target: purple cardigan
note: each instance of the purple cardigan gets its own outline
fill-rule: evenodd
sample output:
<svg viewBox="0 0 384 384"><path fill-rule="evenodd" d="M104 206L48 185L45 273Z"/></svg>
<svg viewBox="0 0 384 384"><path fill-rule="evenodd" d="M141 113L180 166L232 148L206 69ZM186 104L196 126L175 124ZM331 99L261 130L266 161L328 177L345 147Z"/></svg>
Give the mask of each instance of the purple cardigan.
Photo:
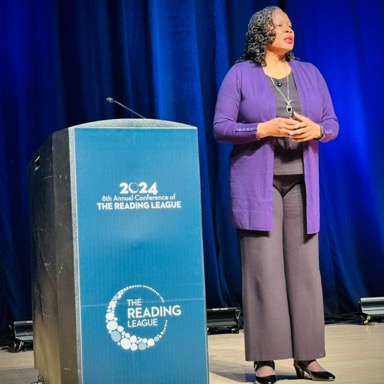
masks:
<svg viewBox="0 0 384 384"><path fill-rule="evenodd" d="M275 97L271 89L269 81L262 68L250 61L234 64L224 79L219 91L214 118L214 136L217 141L233 144L233 150L231 154L230 182L231 188L231 221L234 226L241 229L260 230L270 231L273 225L272 204L272 197L274 162L274 138L267 138L259 140L256 136L258 124L276 117L276 106ZM325 143L335 138L338 134L339 126L327 85L319 70L312 64L294 60L290 63L300 99L303 115L323 126L325 135L320 141ZM312 140L304 142L304 152L303 156L306 193L307 233L317 233L320 227L318 141Z"/></svg>

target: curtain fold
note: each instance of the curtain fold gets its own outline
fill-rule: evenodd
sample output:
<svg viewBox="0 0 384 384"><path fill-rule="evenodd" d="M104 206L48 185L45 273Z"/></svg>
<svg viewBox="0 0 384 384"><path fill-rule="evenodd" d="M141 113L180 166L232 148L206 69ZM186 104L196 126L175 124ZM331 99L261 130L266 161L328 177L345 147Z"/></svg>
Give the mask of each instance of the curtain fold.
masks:
<svg viewBox="0 0 384 384"><path fill-rule="evenodd" d="M381 115L380 78L371 66L381 62L382 54L384 2L351 0L347 7L343 1L301 0L269 1L245 0L239 3L231 0L83 0L49 1L7 0L0 5L0 48L2 55L0 69L0 341L6 337L7 326L15 320L24 320L31 317L31 261L27 166L34 153L52 132L84 122L133 116L122 108L105 102L107 97L112 97L148 118L172 120L198 127L207 307L241 306L241 286L240 263L235 229L229 224L229 154L232 146L215 143L212 134L212 122L218 88L227 71L243 51L248 21L254 12L268 5L281 5L291 17L296 34L294 53L303 61L310 61L320 69L327 81L341 125L340 136L333 142L320 146L321 215L320 252L326 315L333 315L356 312L358 300L365 296L384 296L384 287L381 281L384 271L384 199L384 180L382 152L383 133Z"/></svg>

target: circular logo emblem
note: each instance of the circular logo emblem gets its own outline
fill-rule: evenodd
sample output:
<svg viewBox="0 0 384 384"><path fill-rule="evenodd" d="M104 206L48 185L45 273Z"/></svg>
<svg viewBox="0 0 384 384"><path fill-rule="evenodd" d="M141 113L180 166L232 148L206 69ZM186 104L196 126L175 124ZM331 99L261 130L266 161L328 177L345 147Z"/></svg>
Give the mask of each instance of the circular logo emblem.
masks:
<svg viewBox="0 0 384 384"><path fill-rule="evenodd" d="M106 327L113 341L125 350L136 351L145 350L154 346L164 335L166 331L168 323L168 316L181 316L181 307L178 305L165 305L165 301L161 295L151 287L144 285L132 285L122 289L114 295L110 301L105 315L106 323Z"/></svg>

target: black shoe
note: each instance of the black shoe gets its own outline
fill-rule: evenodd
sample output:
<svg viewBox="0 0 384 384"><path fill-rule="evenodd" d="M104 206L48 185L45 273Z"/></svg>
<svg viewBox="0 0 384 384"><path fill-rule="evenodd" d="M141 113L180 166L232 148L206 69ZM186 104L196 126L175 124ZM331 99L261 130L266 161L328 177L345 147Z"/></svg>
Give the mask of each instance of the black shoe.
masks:
<svg viewBox="0 0 384 384"><path fill-rule="evenodd" d="M299 361L294 361L294 365L297 375L298 379L300 379L304 378L304 372L305 372L310 376L311 380L316 381L333 381L335 380L335 376L331 373L327 371L312 371L307 368L308 364L306 365Z"/></svg>
<svg viewBox="0 0 384 384"><path fill-rule="evenodd" d="M258 384L273 384L277 382L277 378L276 375L272 375L261 377L256 375L256 378L255 383ZM269 366L275 370L275 365L273 361L260 361L258 362L254 362L254 368L256 372L257 370L257 369L263 366Z"/></svg>

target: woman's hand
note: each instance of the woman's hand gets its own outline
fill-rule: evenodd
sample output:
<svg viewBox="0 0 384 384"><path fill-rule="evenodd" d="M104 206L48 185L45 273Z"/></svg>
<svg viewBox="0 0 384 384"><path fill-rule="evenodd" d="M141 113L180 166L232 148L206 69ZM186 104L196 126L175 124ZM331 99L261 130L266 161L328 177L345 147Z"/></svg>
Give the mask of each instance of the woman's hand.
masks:
<svg viewBox="0 0 384 384"><path fill-rule="evenodd" d="M257 133L257 137L260 139L267 137L287 137L296 142L303 142L308 140L321 138L322 132L320 125L315 123L306 117L295 112L294 119L278 117L263 123L259 123Z"/></svg>
<svg viewBox="0 0 384 384"><path fill-rule="evenodd" d="M294 129L290 131L290 137L292 141L297 142L302 142L314 139L320 139L322 136L322 129L320 125L314 122L308 118L295 112L294 117L296 124Z"/></svg>
<svg viewBox="0 0 384 384"><path fill-rule="evenodd" d="M288 118L277 117L271 120L258 124L257 137L260 139L267 137L292 137L292 133L295 129L298 123L298 122L292 119Z"/></svg>

